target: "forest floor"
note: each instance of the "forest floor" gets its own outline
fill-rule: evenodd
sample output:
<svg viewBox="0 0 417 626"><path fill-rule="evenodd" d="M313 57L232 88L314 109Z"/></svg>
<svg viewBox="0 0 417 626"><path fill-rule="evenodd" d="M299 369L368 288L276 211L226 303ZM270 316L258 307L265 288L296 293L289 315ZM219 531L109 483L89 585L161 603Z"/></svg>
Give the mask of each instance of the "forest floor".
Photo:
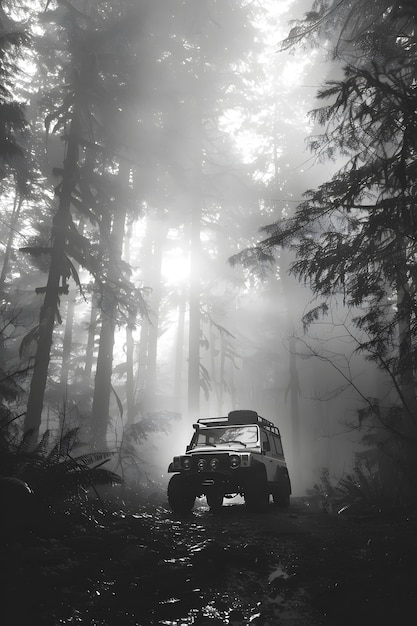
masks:
<svg viewBox="0 0 417 626"><path fill-rule="evenodd" d="M110 503L97 503L81 516L75 513L50 518L36 529L13 529L2 533L0 553L2 578L1 622L3 626L52 626L78 624L89 626L214 625L220 624L249 625L319 626L417 624L417 512L408 511L385 514L375 512L333 515L320 510L307 498L293 498L289 509L282 511L271 505L265 513L251 514L241 502L231 500L219 513L211 514L204 498L198 500L193 513L182 519L170 512L164 496L155 496L139 505L131 498L118 497Z"/></svg>

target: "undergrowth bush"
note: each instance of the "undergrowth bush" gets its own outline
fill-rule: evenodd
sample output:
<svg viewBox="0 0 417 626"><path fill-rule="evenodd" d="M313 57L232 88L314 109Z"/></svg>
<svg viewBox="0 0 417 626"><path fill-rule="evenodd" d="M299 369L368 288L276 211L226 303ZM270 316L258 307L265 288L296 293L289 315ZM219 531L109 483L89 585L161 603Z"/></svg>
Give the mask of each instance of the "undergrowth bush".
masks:
<svg viewBox="0 0 417 626"><path fill-rule="evenodd" d="M320 480L307 494L320 504L320 508L331 513L339 513L345 510L350 509L358 511L363 510L376 509L380 510L388 507L390 503L381 480L379 472L373 470L366 460L358 460L351 473L337 480L332 480L327 468L322 469Z"/></svg>
<svg viewBox="0 0 417 626"><path fill-rule="evenodd" d="M31 432L20 434L5 427L0 429L0 476L15 477L28 484L38 499L46 503L50 503L64 500L84 497L88 490L93 490L99 485L113 485L123 483L122 479L115 473L103 467L109 461L113 454L107 451L103 452L86 452L79 438L79 428L73 428L55 438L49 430L45 431L39 443L33 448L31 444L33 440Z"/></svg>

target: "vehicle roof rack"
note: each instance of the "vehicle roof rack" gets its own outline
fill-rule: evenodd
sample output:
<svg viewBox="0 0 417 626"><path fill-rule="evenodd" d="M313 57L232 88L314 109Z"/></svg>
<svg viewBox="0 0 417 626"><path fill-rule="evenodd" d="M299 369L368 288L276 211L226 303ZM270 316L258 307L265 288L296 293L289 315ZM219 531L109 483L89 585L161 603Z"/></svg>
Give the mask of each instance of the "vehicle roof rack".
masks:
<svg viewBox="0 0 417 626"><path fill-rule="evenodd" d="M203 425L211 425L209 426L217 425L221 426L220 425L224 426L228 424L228 418L226 417L211 417L209 418L201 418L197 420L197 423Z"/></svg>
<svg viewBox="0 0 417 626"><path fill-rule="evenodd" d="M216 417L202 418L197 420L197 425L208 426L246 425L254 424L258 424L267 430L279 436L280 434L278 427L268 420L260 416L256 411L250 410L236 410L229 412L228 417Z"/></svg>

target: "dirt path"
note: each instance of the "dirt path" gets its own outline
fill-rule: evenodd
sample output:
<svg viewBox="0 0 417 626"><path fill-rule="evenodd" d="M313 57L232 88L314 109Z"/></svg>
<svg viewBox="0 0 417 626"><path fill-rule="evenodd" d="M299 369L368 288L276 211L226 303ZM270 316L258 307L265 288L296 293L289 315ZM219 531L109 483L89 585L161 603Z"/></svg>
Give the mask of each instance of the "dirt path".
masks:
<svg viewBox="0 0 417 626"><path fill-rule="evenodd" d="M410 613L417 617L417 603L415 599L416 568L411 553L417 556L416 544L410 522L376 519L361 517L345 519L309 509L302 499L294 500L289 511L278 511L272 507L262 515L249 514L242 505L225 507L219 515L213 516L203 507L195 512L193 520L180 522L178 539L191 555L192 571L200 573L202 605L194 621L186 621L178 610L176 623L172 618L161 623L172 624L198 623L203 624L229 623L242 624L316 626L325 625L413 624Z"/></svg>
<svg viewBox="0 0 417 626"><path fill-rule="evenodd" d="M390 517L357 515L347 519L311 509L303 499L294 499L288 511L280 511L271 505L266 513L257 515L249 513L243 504L231 503L214 516L202 499L191 516L181 519L172 514L163 500L139 509L130 506L96 511L87 522L71 528L69 533L58 529L43 536L30 534L6 542L2 547L3 598L2 621L3 626L53 626L75 624L94 626L180 626L188 624L211 626L219 624L271 626L335 626L412 625L417 622L417 518L412 514Z"/></svg>

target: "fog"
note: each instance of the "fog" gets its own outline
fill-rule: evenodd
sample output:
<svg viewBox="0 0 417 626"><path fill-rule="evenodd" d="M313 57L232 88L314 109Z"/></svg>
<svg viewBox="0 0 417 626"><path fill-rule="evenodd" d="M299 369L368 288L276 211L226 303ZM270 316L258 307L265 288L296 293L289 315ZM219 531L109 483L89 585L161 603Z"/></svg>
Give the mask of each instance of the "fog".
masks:
<svg viewBox="0 0 417 626"><path fill-rule="evenodd" d="M0 504L0 531L5 601L0 610L4 624L121 624L342 624L407 623L415 608L417 444L417 235L417 170L417 3L367 0L0 0Z"/></svg>
<svg viewBox="0 0 417 626"><path fill-rule="evenodd" d="M93 445L98 431L108 430L97 440L113 451L129 441L129 465L123 472L131 481L148 477L165 485L171 455L182 453L192 434L192 425L199 417L225 415L233 409L253 409L280 428L294 492L302 495L318 481L323 467L337 478L351 469L360 446L357 415L367 397L376 396L382 382L374 366L356 354L348 313L340 299L327 318L304 330L301 317L314 303L308 285L299 284L288 272L293 258L277 248L273 265L231 265L230 258L262 240L261 228L294 211L307 189L316 187L341 166L340 162L322 163L305 148L306 137L319 131L309 120L318 87L341 70L328 56L326 48L279 52L279 43L288 33L290 20L300 18L311 4L307 1L271 2L262 3L178 2L169 11L165 3L137 2L130 28L122 21L111 30L113 44L128 38L129 72L117 107L95 105L91 126L86 130L79 147L77 168L86 176L106 171L106 183L87 196L92 206L76 217L87 188L82 178L72 207L74 223L95 252L94 262L70 270L69 292L59 296L60 322L55 328L40 432L76 426L85 430L85 440ZM15 241L16 247L49 240L50 216L57 208L62 163L68 163L66 140L68 118L53 117L57 125L43 138L42 106L29 86L31 124L40 135L39 177L46 209L41 218L29 216L40 201L29 199ZM36 322L43 292L29 296L47 274L47 264L36 259L30 273L20 260L8 271L20 290L18 305L25 307L27 318L22 325L27 332ZM104 344L103 329L111 327L113 333L105 360L112 365L107 382L100 377L100 350ZM40 54L39 67L32 56L29 78L41 91L47 56ZM115 155L102 157L91 150L92 141L118 145ZM38 362L34 342L27 340L23 356L27 363ZM66 88L58 72L49 71L52 94ZM18 322L9 338L15 353L22 336ZM106 284L121 290L116 305L105 296ZM91 271L105 259L107 274L93 281ZM37 27L45 36L56 32L41 20ZM118 68L109 70L109 86L116 82ZM123 231L123 237L114 245L115 233ZM112 466L120 472L120 455ZM75 260L82 256L80 239Z"/></svg>
<svg viewBox="0 0 417 626"><path fill-rule="evenodd" d="M294 55L277 51L277 42L287 34L288 20L302 13L309 3L289 3L287 12L273 3L264 3L269 12L257 25L256 46L252 35L243 40L243 60L238 71L250 78L236 98L246 101L235 108L228 104L215 123L210 116L201 135L200 121L191 114L185 132L177 118L163 139L164 152L174 155L173 191L168 205L157 207L152 217L145 215L143 220L158 232L162 269L158 286L159 316L152 314L152 323L158 326L158 339L155 393L145 410L179 412L169 435L155 435L153 451L146 451L160 480L167 482L166 469L173 454L182 454L192 434L192 424L201 416L225 415L234 408L251 408L280 427L294 493L303 494L319 480L323 466L338 478L352 469L355 452L361 449L357 429L357 411L377 384L375 368L365 361L351 356L355 346L343 339L331 320L317 327L314 339L302 330L301 317L311 303L312 293L287 275L289 260L277 251L276 266L261 272L229 265L229 257L260 239L259 228L294 210L304 191L328 179L341 163L321 164L305 149L305 137L317 130L308 123L307 112L316 106L315 92L328 76L336 76L339 68L326 57L326 51L299 51ZM190 337L190 290L199 289L200 340L197 358ZM200 388L197 401L190 399L189 364L196 368L196 357L200 363ZM211 76L197 76L199 98L206 98L218 76L217 69ZM345 359L350 371L338 372L330 359ZM199 220L198 251L192 239L192 223ZM187 158L202 147L198 169ZM346 383L344 375L361 380L360 390ZM346 313L339 302L333 317L343 319ZM313 354L324 341L327 359ZM178 142L191 148L178 158ZM140 447L142 455L148 447L149 440ZM189 92L191 109L195 96ZM176 296L184 302L175 304ZM146 381L142 392L147 395Z"/></svg>
<svg viewBox="0 0 417 626"><path fill-rule="evenodd" d="M287 34L287 22L304 8L298 3L288 3L288 12L274 2L264 3L267 13L239 43L240 66L230 83L238 82L239 74L250 78L243 88L234 85L236 108L224 96L216 103L210 100L226 64L211 54L220 29L215 27L202 41L199 55L210 57L211 68L195 74L195 84L178 84L185 97L176 107L171 99L168 127L154 129L169 160L168 190L163 198L153 199L139 223L144 234L130 243L130 255L137 254L142 281L150 287L150 334L157 334L157 353L154 372L149 374L149 362L139 383L139 413L175 410L179 415L168 435L154 435L139 448L162 482L167 480L166 470L173 454L183 453L192 433L192 425L198 417L224 415L234 408L251 408L280 427L295 494L303 493L319 479L322 466L338 477L351 468L358 437L345 422L353 423L361 398L351 389L335 393L345 382L330 365L314 357L307 358L290 339L300 331L301 317L312 297L307 287L299 286L294 279L282 275L288 270L277 253L277 264L260 277L253 271L229 266L228 257L259 240L259 228L295 207L305 190L323 182L339 164L320 164L305 148L305 137L313 132L306 113L316 105L314 98L317 87L324 82L327 73L337 72L325 55L308 51L294 55L277 52L277 42ZM190 336L190 291L199 289L200 342L197 357ZM189 369L191 358L200 362L200 387L197 406L190 406ZM300 449L295 458L291 398L294 386L298 404ZM329 352L350 351L350 346L327 345ZM153 145L154 137L148 126L144 145ZM194 220L198 220L198 250L192 232ZM156 263L150 267L144 256L151 249ZM290 372L290 357L295 345L295 371ZM153 185L158 185L161 174L152 169ZM145 103L150 115L156 103L151 99ZM160 29L162 16L155 16L154 30ZM214 117L209 107L225 107ZM355 363L358 375L368 366ZM195 106L201 106L201 120L196 115ZM234 36L226 30L222 35L226 40ZM140 177L139 188L147 182ZM137 342L142 342L139 328Z"/></svg>
<svg viewBox="0 0 417 626"><path fill-rule="evenodd" d="M251 408L280 427L294 495L303 495L320 480L322 470L326 467L336 480L352 470L356 453L364 449L360 438L358 411L366 405L366 398L370 396L378 397L382 380L375 366L354 353L355 345L349 333L352 329L346 325L344 306L337 307L333 319L318 324L306 333L298 322L311 297L309 290L294 283L291 304L291 318L283 303L283 296L279 279L268 280L255 294L251 293L241 296L237 307L215 321L233 334L233 345L237 355L224 371L226 390L220 403L214 387L218 373L216 365L210 370L212 377L211 388L207 395L201 394L200 412L180 411L181 419L175 422L173 430L167 437L158 436L154 443L160 480L165 483L169 477L166 473L167 466L174 454L183 454L193 432L192 425L197 418L224 415L234 408ZM159 363L160 380L169 385L172 368L168 359ZM158 408L169 409L172 398L162 395L156 399ZM210 355L208 349L202 352L201 360L204 367L210 368ZM296 399L297 425L294 433L294 406L294 392ZM182 402L186 404L185 390Z"/></svg>

